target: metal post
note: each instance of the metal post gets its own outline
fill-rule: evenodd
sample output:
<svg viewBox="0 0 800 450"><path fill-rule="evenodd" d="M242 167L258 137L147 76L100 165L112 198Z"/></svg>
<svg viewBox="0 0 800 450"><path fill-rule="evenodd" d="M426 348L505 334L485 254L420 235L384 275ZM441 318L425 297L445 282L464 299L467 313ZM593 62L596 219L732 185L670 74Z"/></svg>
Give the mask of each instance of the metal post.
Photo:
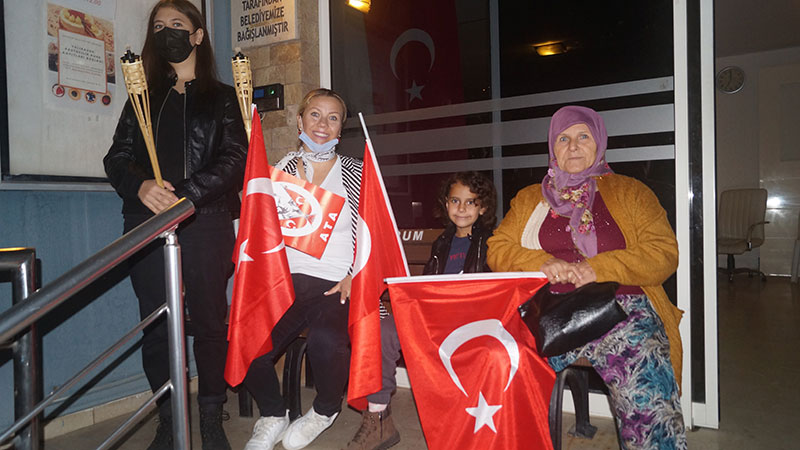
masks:
<svg viewBox="0 0 800 450"><path fill-rule="evenodd" d="M41 369L41 351L36 324L27 328L25 332L20 335L13 346L14 396L14 403L15 419L19 419L29 413L42 398ZM4 261L8 260L17 267L15 269L3 263L1 268L13 270L12 289L13 305L19 304L35 291L36 276L35 269L35 250L30 248L3 250ZM42 444L43 431L40 420L42 415L37 415L16 434L15 443L15 448L19 450L39 450Z"/></svg>
<svg viewBox="0 0 800 450"><path fill-rule="evenodd" d="M189 420L185 348L184 319L184 311L182 291L182 273L180 249L175 229L164 232L166 242L164 247L166 291L168 313L167 317L169 349L170 357L171 400L174 446L178 449L191 449L191 440L189 428Z"/></svg>

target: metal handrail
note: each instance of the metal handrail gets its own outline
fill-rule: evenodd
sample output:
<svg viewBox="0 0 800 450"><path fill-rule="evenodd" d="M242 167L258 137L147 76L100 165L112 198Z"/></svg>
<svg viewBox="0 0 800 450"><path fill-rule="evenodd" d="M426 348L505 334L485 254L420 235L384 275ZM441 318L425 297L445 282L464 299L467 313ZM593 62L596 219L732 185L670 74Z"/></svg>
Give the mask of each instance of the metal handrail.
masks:
<svg viewBox="0 0 800 450"><path fill-rule="evenodd" d="M29 296L25 302L16 305L0 314L0 343L10 340L15 335L21 332L72 296L145 246L150 242L175 226L194 213L194 205L188 199L182 199L173 205L119 238L55 280Z"/></svg>
<svg viewBox="0 0 800 450"><path fill-rule="evenodd" d="M27 289L20 289L21 282L15 279L15 305L0 314L0 343L16 340L15 359L15 376L17 367L16 354L21 347L25 349L26 361L36 361L33 351L36 346L35 323L49 312L158 237L164 237L165 277L167 292L167 303L152 314L78 373L63 386L35 405L32 404L42 396L31 381L25 383L26 399L15 403L17 421L7 430L0 434L0 443L22 428L22 435L17 435L20 444L29 449L37 448L41 430L37 418L41 411L139 332L166 311L170 352L170 380L155 393L153 397L100 446L105 448L113 443L134 420L142 416L147 407L170 389L172 393L173 437L177 448L190 448L188 417L188 399L185 376L185 359L180 248L175 231L178 224L194 213L195 207L187 198L181 200L124 235L46 286L29 295ZM27 272L15 278L32 280L29 253L33 255L33 249L9 249L14 256L0 260L0 270L7 270L16 263L17 272ZM36 370L29 369L22 373L25 377L34 378ZM16 303L18 297L23 300Z"/></svg>

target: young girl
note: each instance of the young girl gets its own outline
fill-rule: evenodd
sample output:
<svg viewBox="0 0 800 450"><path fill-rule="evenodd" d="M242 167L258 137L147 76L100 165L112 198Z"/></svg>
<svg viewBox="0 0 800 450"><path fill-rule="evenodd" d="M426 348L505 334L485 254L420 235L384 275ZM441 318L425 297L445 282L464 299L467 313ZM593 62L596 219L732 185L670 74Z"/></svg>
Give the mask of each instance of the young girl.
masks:
<svg viewBox="0 0 800 450"><path fill-rule="evenodd" d="M443 184L440 192L436 215L445 218L445 230L432 245L431 256L422 274L449 274L487 272L491 271L486 264L487 239L491 234L495 224L496 192L492 181L478 172L460 172L450 176Z"/></svg>
<svg viewBox="0 0 800 450"><path fill-rule="evenodd" d="M460 172L450 176L441 186L435 216L444 218L445 230L432 245L431 256L423 272L424 275L470 273L490 271L486 263L487 240L491 235L495 224L496 190L491 180L477 172ZM390 315L381 319L382 366L382 390L367 397L369 404L368 410L362 413L362 424L353 439L348 443L347 450L363 450L386 449L400 441L399 433L393 423L389 406L391 395L396 388L395 373L397 362L400 356L400 345L394 320Z"/></svg>

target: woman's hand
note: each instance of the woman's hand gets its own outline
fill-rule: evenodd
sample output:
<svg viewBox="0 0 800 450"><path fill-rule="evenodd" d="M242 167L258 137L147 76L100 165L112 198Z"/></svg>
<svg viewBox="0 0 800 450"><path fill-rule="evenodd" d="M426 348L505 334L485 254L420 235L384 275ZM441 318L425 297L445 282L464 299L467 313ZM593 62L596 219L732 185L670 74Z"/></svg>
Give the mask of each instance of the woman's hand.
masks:
<svg viewBox="0 0 800 450"><path fill-rule="evenodd" d="M547 276L548 280L551 284L557 284L561 283L563 284L572 282L569 277L574 277L573 273L575 269L573 264L567 262L557 258L552 258L542 264L540 270Z"/></svg>
<svg viewBox="0 0 800 450"><path fill-rule="evenodd" d="M340 303L345 304L346 300L350 297L351 289L352 276L348 274L345 278L338 283L332 288L323 294L327 296L339 292L340 294Z"/></svg>
<svg viewBox="0 0 800 450"><path fill-rule="evenodd" d="M178 199L173 192L175 190L169 181L164 180L164 188L160 188L154 179L150 179L143 182L140 187L138 193L138 197L147 208L157 214L178 201Z"/></svg>
<svg viewBox="0 0 800 450"><path fill-rule="evenodd" d="M597 281L597 275L587 261L583 261L573 265L573 276L576 277L572 281L577 289L578 288L589 283Z"/></svg>

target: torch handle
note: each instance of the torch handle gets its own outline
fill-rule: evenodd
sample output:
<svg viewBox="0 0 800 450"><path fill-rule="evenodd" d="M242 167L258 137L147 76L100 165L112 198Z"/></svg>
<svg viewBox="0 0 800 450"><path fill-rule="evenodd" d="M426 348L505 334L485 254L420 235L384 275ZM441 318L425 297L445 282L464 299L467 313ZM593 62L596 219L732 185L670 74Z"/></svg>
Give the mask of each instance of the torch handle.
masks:
<svg viewBox="0 0 800 450"><path fill-rule="evenodd" d="M129 91L129 97L138 121L143 137L153 171L155 180L158 186L164 188L164 184L157 157L151 122L150 118L149 97L146 90L142 95L131 93Z"/></svg>

